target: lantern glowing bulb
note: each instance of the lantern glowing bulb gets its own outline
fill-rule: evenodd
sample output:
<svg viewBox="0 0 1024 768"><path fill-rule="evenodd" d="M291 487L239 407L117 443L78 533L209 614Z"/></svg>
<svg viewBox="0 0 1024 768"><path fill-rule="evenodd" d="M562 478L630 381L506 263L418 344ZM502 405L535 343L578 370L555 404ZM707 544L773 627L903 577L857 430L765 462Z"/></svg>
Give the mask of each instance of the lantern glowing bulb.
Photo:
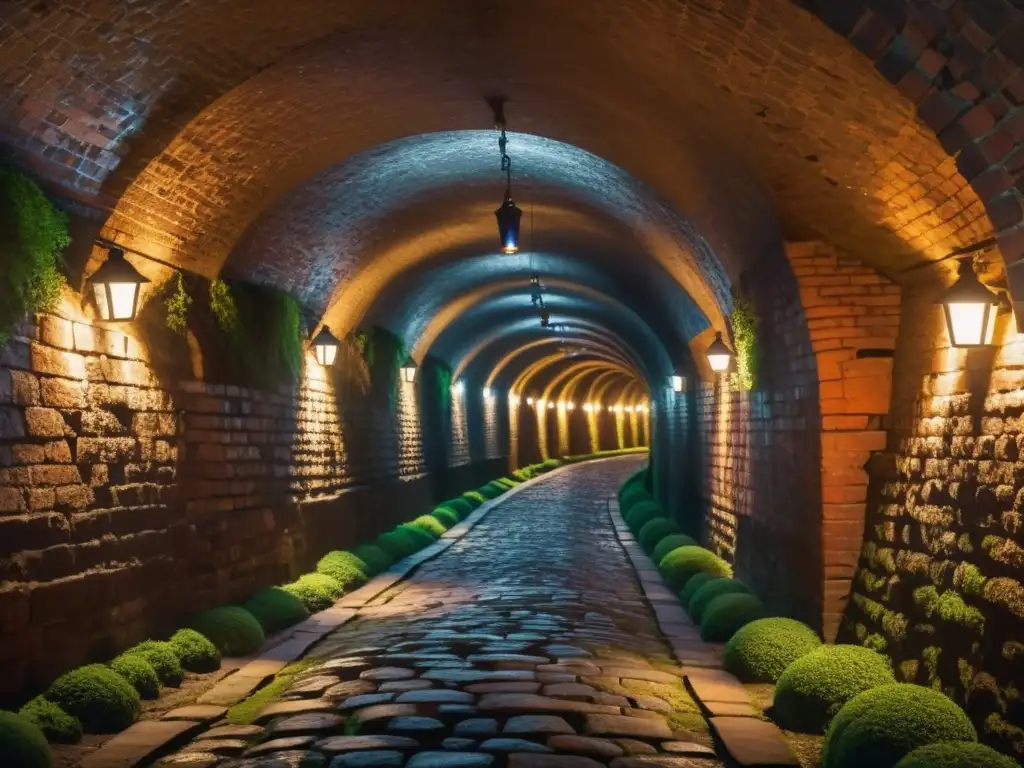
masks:
<svg viewBox="0 0 1024 768"><path fill-rule="evenodd" d="M682 392L684 380L683 375L675 374L669 378L671 378L671 387L674 392L678 393Z"/></svg>
<svg viewBox="0 0 1024 768"><path fill-rule="evenodd" d="M319 364L324 367L334 366L339 348L339 342L337 338L333 336L329 329L325 326L315 338L312 343L316 359Z"/></svg>
<svg viewBox="0 0 1024 768"><path fill-rule="evenodd" d="M547 407L549 410L555 408L555 403L553 402L548 402Z"/></svg>
<svg viewBox="0 0 1024 768"><path fill-rule="evenodd" d="M510 393L508 400L510 407L517 407L520 403L520 398L518 395Z"/></svg>
<svg viewBox="0 0 1024 768"><path fill-rule="evenodd" d="M486 402L492 401L494 398L494 394L490 387L483 387L483 396Z"/></svg>
<svg viewBox="0 0 1024 768"><path fill-rule="evenodd" d="M994 337L995 323L999 307L999 297L987 289L979 280L970 259L964 259L959 264L959 274L957 280L942 296L937 302L943 305L951 346L961 348L967 348L991 345Z"/></svg>
<svg viewBox="0 0 1024 768"><path fill-rule="evenodd" d="M517 207L512 199L510 191L507 190L502 204L495 212L498 224L500 243L504 254L516 254L519 249L519 242L520 222L523 212Z"/></svg>
<svg viewBox="0 0 1024 768"><path fill-rule="evenodd" d="M137 313L142 284L150 282L135 269L126 259L122 249L110 246L107 259L91 277L97 309L102 320L123 322L134 320Z"/></svg>
<svg viewBox="0 0 1024 768"><path fill-rule="evenodd" d="M464 382L460 380L452 384L452 389L453 393L457 396L461 396L464 391Z"/></svg>
<svg viewBox="0 0 1024 768"><path fill-rule="evenodd" d="M723 372L729 369L732 356L732 352L722 339L722 334L719 332L707 351L707 356L709 364L712 370L717 373Z"/></svg>
<svg viewBox="0 0 1024 768"><path fill-rule="evenodd" d="M407 383L414 383L417 369L416 361L410 356L403 365L401 369L402 378Z"/></svg>
<svg viewBox="0 0 1024 768"><path fill-rule="evenodd" d="M634 409L633 410L633 406L630 405L625 407L625 409L627 413L633 413Z"/></svg>
<svg viewBox="0 0 1024 768"><path fill-rule="evenodd" d="M528 397L526 402L528 406L533 406L535 402L534 398L532 397Z"/></svg>
<svg viewBox="0 0 1024 768"><path fill-rule="evenodd" d="M566 408L570 411L574 411L575 409L575 403L573 402L568 402Z"/></svg>

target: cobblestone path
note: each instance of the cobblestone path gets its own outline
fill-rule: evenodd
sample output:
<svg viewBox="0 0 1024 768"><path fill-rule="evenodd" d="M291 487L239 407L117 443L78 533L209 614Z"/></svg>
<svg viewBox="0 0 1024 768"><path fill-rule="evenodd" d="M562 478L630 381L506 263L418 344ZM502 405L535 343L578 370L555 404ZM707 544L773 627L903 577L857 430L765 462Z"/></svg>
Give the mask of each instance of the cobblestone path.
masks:
<svg viewBox="0 0 1024 768"><path fill-rule="evenodd" d="M718 768L702 716L687 693L630 564L611 526L607 503L625 477L639 465L636 456L579 464L547 477L496 506L469 534L361 610L359 616L314 647L306 659L314 662L253 725L216 727L166 764L226 768L345 768L356 766L423 768L579 768L659 766L682 768Z"/></svg>

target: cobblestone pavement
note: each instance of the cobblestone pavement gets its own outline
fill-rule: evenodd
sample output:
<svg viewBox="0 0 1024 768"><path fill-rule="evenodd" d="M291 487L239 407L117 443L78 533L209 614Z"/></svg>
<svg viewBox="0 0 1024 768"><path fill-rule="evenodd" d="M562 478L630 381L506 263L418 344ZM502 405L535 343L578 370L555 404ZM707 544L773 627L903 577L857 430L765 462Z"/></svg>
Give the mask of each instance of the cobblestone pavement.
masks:
<svg viewBox="0 0 1024 768"><path fill-rule="evenodd" d="M495 507L468 535L360 611L359 617L314 646L307 658L316 662L252 725L214 728L166 764L227 768L346 768L352 766L404 766L408 768L578 768L660 766L680 768L717 768L703 719L688 694L610 522L607 501L639 462L635 456L576 465L547 477Z"/></svg>

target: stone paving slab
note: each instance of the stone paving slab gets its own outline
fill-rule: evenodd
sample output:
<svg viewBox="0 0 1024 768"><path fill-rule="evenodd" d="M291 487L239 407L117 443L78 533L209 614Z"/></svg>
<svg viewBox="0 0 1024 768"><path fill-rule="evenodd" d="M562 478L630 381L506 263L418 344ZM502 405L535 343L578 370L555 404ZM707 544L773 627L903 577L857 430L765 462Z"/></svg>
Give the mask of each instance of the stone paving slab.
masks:
<svg viewBox="0 0 1024 768"><path fill-rule="evenodd" d="M716 737L723 745L732 761L742 768L771 768L789 766L800 766L799 762L790 749L780 729L774 724L766 721L744 717L712 717L709 722Z"/></svg>
<svg viewBox="0 0 1024 768"><path fill-rule="evenodd" d="M137 722L108 741L81 762L80 768L132 768L167 748L171 744L202 728L202 722L179 720L148 720Z"/></svg>

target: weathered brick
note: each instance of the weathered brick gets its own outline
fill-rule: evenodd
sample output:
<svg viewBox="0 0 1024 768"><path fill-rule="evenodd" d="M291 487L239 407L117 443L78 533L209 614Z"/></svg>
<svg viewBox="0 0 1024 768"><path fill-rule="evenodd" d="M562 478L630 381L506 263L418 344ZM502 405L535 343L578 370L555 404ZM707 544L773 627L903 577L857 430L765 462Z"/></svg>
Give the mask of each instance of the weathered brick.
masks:
<svg viewBox="0 0 1024 768"><path fill-rule="evenodd" d="M58 378L43 377L39 382L42 404L49 407L66 410L85 408L87 404L84 382L77 380Z"/></svg>
<svg viewBox="0 0 1024 768"><path fill-rule="evenodd" d="M62 437L72 434L60 412L51 408L31 407L25 410L25 420L28 434L35 437Z"/></svg>
<svg viewBox="0 0 1024 768"><path fill-rule="evenodd" d="M135 439L128 437L81 437L76 442L76 463L109 463L130 461L136 452L137 444Z"/></svg>

